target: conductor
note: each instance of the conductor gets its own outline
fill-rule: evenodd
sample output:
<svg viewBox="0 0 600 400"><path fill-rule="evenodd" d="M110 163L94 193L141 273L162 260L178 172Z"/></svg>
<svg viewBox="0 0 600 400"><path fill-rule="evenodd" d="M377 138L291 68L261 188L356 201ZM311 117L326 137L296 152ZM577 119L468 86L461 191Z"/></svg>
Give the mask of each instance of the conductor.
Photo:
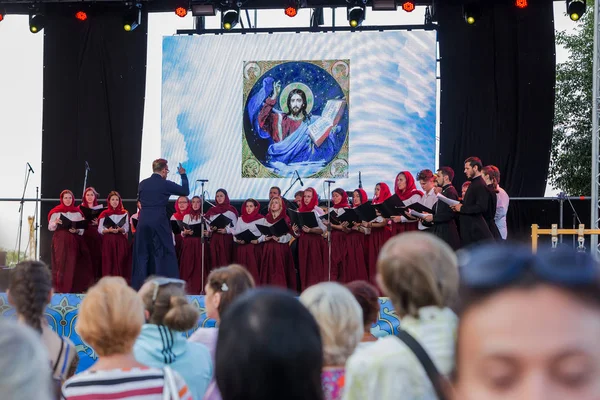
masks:
<svg viewBox="0 0 600 400"><path fill-rule="evenodd" d="M181 186L166 179L169 172L168 161L164 159L157 159L152 162L153 173L150 177L140 182L138 190L138 198L142 206L139 215L139 220L136 231L133 253L133 262L132 285L136 289L141 287L147 277L153 275L175 278L179 277L178 265L171 228L167 215L166 206L171 195L189 196L189 184L185 169L179 164L178 169L182 182Z"/></svg>

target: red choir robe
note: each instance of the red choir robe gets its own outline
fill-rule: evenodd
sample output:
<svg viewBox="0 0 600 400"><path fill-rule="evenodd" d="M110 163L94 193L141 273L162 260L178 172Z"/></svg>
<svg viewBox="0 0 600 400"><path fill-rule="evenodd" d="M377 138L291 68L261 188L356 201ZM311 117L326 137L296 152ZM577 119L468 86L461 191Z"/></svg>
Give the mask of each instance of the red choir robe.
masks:
<svg viewBox="0 0 600 400"><path fill-rule="evenodd" d="M132 268L131 249L127 238L130 227L129 222L129 216L121 201L115 210L110 207L99 216L98 232L103 235L102 246L102 276L122 276L129 284L131 281ZM118 223L125 217L125 223L122 227L124 233L115 233L105 232L106 228L104 225L106 218L110 218L113 222Z"/></svg>
<svg viewBox="0 0 600 400"><path fill-rule="evenodd" d="M83 239L87 246L90 254L95 281L98 281L102 276L102 236L98 232L98 222L89 221L83 235ZM95 190L92 188L87 188L84 193L81 204L80 203L79 208L83 207L87 207L94 210L101 209L104 207L98 203ZM85 197L88 191L92 191L95 197L92 206L88 207Z"/></svg>
<svg viewBox="0 0 600 400"><path fill-rule="evenodd" d="M328 251L326 242L321 234L308 233L302 232L302 227L298 227L300 233L298 241L299 272L301 283L301 291L312 285L328 280ZM308 205L303 204L298 211L303 212L314 212L318 223L318 227L325 232L326 228L319 217L324 214L323 210L318 207L318 199L316 191L312 188L308 188L313 191L312 202Z"/></svg>
<svg viewBox="0 0 600 400"><path fill-rule="evenodd" d="M258 222L265 218L260 214L260 204L254 199L255 204L255 211L251 214L247 214L245 208L245 202L242 208L242 214L233 228L228 227L227 232L234 236L234 246L233 257L233 262L241 265L245 267L253 277L257 285L260 281L260 269L262 250L262 245L250 243L241 243L235 237L235 235L242 233L246 230L250 230L258 239L262 235L256 226Z"/></svg>
<svg viewBox="0 0 600 400"><path fill-rule="evenodd" d="M194 295L203 293L210 266L209 261L209 248L208 243L205 243L203 248L201 236L186 236L182 233L181 235L176 235L182 237L181 254L179 268L180 278L186 281L186 290L189 294ZM183 217L183 222L191 226L196 225L201 223L199 214L193 211ZM204 251L204 266L202 263L202 257Z"/></svg>
<svg viewBox="0 0 600 400"><path fill-rule="evenodd" d="M225 232L224 234L213 231L210 238L210 270L231 264L233 259L233 238L231 234ZM221 192L225 194L225 199L223 203L210 208L205 215L209 222L211 222L217 218L219 214L223 214L232 220L232 225L235 226L239 213L231 204L227 192L223 189L218 189L217 192ZM206 229L210 229L208 225Z"/></svg>
<svg viewBox="0 0 600 400"><path fill-rule="evenodd" d="M395 182L395 192L407 207L408 206L415 203L418 203L423 195L423 192L418 190L413 176L409 171L402 171L397 176ZM391 220L391 235L393 236L405 232L418 230L418 221L408 219L402 215L401 220L402 221L397 223ZM406 180L406 187L403 191L399 189L397 181L400 174L404 175Z"/></svg>

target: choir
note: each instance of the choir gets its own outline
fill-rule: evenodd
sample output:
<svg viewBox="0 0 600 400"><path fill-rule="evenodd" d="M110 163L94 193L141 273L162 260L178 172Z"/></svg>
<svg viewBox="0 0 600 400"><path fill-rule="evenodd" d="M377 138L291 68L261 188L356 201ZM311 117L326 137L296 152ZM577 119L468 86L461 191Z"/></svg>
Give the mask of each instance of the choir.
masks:
<svg viewBox="0 0 600 400"><path fill-rule="evenodd" d="M258 201L251 198L242 203L241 213L231 204L226 189L216 191L215 205L204 212L201 197L180 196L175 203L175 212L170 219L181 279L186 280L189 294L202 294L209 271L233 263L244 265L258 284L279 286L300 291L319 282L331 280L345 283L357 280L368 280L375 284L377 257L382 246L392 236L419 229L440 237L454 249L479 241L506 239L506 211L508 207L508 196L499 186L499 170L494 166L483 167L479 158L471 157L465 161L465 173L469 180L463 185L461 198L452 184L454 172L450 167L441 167L435 174L430 170L419 171L417 178L422 190L417 189L415 179L409 171L401 171L395 178L393 195L386 183L380 182L375 186L373 200L369 201L366 191L360 188L350 192L338 187L331 192L331 209L321 209L317 191L311 187L295 194L295 203L284 200L278 187L270 188L268 205L262 209ZM138 213L129 217L118 192L109 192L106 208L98 204L98 194L93 187L85 188L81 204L75 207L73 193L65 189L60 196L60 205L52 209L49 215L49 230L54 232L52 244L52 260L55 290L59 292L82 292L102 276L112 275L122 276L130 282L133 247L127 239L131 232L134 241L138 220L144 216L138 201Z"/></svg>

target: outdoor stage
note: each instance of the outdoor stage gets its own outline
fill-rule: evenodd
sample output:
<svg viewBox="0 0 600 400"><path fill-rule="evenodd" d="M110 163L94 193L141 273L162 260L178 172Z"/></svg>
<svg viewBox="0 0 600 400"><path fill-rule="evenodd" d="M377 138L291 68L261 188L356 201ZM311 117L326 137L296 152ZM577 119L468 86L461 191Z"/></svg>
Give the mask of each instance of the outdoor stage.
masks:
<svg viewBox="0 0 600 400"><path fill-rule="evenodd" d="M94 350L83 342L76 331L77 316L82 299L86 295L80 294L55 294L46 311L46 316L50 325L58 334L69 338L75 345L78 351L80 362L76 372L80 372L90 367L96 361L97 356ZM379 337L389 335L398 330L399 322L389 298L380 298L380 310L377 323L371 330L374 335ZM200 316L197 327L215 327L216 321L206 317L204 305L204 296L188 296L190 302L200 310ZM4 317L14 317L15 313L13 307L9 304L5 293L0 293L0 315ZM184 334L188 338L196 328Z"/></svg>

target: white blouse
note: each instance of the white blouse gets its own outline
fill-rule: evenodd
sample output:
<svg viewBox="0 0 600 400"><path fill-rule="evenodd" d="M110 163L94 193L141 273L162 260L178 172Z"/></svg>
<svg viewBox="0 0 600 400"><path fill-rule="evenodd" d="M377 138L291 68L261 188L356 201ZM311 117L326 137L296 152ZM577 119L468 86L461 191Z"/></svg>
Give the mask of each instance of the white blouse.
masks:
<svg viewBox="0 0 600 400"><path fill-rule="evenodd" d="M70 212L62 213L58 213L53 213L50 217L49 223L48 227L49 231L56 231L58 225L56 222L62 214L70 220L75 222L85 220L82 214L78 212ZM83 235L84 231L83 229L77 229L79 235Z"/></svg>
<svg viewBox="0 0 600 400"><path fill-rule="evenodd" d="M265 220L261 219L248 223L244 222L241 216L237 221L233 228L228 226L226 229L227 233L234 235L240 234L246 230L250 230L255 236L259 237L262 235L256 226L258 222Z"/></svg>
<svg viewBox="0 0 600 400"><path fill-rule="evenodd" d="M122 218L128 214L126 213L122 214L115 214L108 217L109 218L116 224L119 223ZM98 231L100 234L104 234L103 232L105 228L104 225L104 219L106 218L102 218L99 220L98 227ZM125 218L125 223L122 228L125 230L122 234L126 236L129 231L129 223L128 218Z"/></svg>

